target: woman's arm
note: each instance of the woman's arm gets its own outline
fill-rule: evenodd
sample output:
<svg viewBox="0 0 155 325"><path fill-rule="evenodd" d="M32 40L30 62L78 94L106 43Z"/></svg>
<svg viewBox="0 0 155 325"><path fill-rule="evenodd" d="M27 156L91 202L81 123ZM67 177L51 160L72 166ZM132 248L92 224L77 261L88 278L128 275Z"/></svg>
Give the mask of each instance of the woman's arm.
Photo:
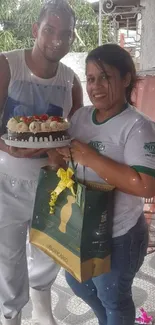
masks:
<svg viewBox="0 0 155 325"><path fill-rule="evenodd" d="M155 196L155 177L150 176L145 174L139 173L137 171L130 167L126 165L118 163L109 158L103 156L95 153L94 157L90 158L88 163L88 167L95 171L95 172L109 184L113 185L121 191L130 194L138 196L147 198Z"/></svg>
<svg viewBox="0 0 155 325"><path fill-rule="evenodd" d="M76 140L72 141L71 151L73 160L78 163L91 169L98 174L99 177L103 179L109 184L114 186L121 191L129 194L141 197L149 198L155 196L155 177L142 173L137 172L135 169L127 165L119 163L109 158L102 155L96 151L88 145L80 142ZM68 148L60 148L56 150L60 153L60 154L64 156L64 160L70 160L70 153Z"/></svg>
<svg viewBox="0 0 155 325"><path fill-rule="evenodd" d="M91 169L98 174L99 177L103 179L109 184L113 185L121 191L133 195L147 198L155 196L155 124L148 120L140 116L139 115L128 135L125 143L123 144L124 148L124 161L121 163L115 161L111 158L105 156L95 150L89 145L76 140L72 141L71 148L72 158L78 163ZM69 160L69 149L60 148L58 152L64 155L64 159ZM76 126L76 137L80 133L80 124L79 127L79 133L77 131L78 120L74 119L72 124L72 137L74 134L74 127ZM103 143L104 145L104 138Z"/></svg>

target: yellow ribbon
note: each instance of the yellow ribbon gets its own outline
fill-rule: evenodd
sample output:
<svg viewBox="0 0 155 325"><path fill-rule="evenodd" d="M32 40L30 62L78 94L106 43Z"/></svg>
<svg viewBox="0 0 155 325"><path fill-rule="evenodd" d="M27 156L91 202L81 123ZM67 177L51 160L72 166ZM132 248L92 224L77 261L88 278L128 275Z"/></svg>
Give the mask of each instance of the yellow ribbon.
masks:
<svg viewBox="0 0 155 325"><path fill-rule="evenodd" d="M74 173L72 169L70 168L69 167L66 171L62 168L59 168L58 172L57 170L57 175L60 179L60 180L57 186L54 191L51 192L49 205L50 207L50 214L53 214L54 212L54 207L58 197L60 193L64 191L67 187L68 188L70 189L73 196L76 196L73 186L74 182L72 179L72 177Z"/></svg>

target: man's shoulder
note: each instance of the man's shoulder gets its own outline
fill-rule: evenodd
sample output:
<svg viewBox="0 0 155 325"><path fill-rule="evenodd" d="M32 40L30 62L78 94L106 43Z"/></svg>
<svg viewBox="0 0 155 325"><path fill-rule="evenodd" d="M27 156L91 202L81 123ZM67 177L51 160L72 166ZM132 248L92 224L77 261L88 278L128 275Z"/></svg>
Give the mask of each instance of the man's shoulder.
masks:
<svg viewBox="0 0 155 325"><path fill-rule="evenodd" d="M18 54L18 53L21 54L26 50L24 49L16 49L9 51L5 51L1 52L1 55L7 56L8 54L10 56L14 56Z"/></svg>
<svg viewBox="0 0 155 325"><path fill-rule="evenodd" d="M13 63L17 61L15 60L18 60L23 57L25 50L23 49L15 49L15 50L4 52L1 53L1 56L6 58L7 59L9 63Z"/></svg>
<svg viewBox="0 0 155 325"><path fill-rule="evenodd" d="M75 74L74 70L62 62L60 60L59 65L59 69L65 72L69 72L73 74Z"/></svg>

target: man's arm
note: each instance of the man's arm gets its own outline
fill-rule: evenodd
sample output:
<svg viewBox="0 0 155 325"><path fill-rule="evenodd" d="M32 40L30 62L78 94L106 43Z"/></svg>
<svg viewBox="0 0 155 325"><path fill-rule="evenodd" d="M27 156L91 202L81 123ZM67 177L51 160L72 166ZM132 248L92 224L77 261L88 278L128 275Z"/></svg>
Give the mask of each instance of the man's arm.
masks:
<svg viewBox="0 0 155 325"><path fill-rule="evenodd" d="M76 111L78 109L83 106L83 90L79 79L77 75L75 75L74 78L74 82L72 90L72 97L73 105L68 117L69 120ZM49 159L49 164L56 169L60 168L61 167L65 169L66 167L66 163L63 159L63 157L55 150L57 149L51 149L47 152Z"/></svg>
<svg viewBox="0 0 155 325"><path fill-rule="evenodd" d="M0 119L2 119L4 106L7 99L8 93L8 88L10 80L10 71L9 66L7 60L3 54L1 54L0 57ZM0 139L0 150L7 152L8 152L8 146L5 145L4 141ZM3 133L2 128L0 130L0 136Z"/></svg>
<svg viewBox="0 0 155 325"><path fill-rule="evenodd" d="M2 123L3 111L5 108L5 103L7 99L8 95L8 89L11 75L10 74L10 70L7 59L5 57L3 54L0 54L0 121L1 125L0 130L0 137L3 133L4 132ZM45 149L23 149L11 147L6 145L4 141L0 139L0 150L5 152L17 158L28 158L37 156L45 152Z"/></svg>
<svg viewBox="0 0 155 325"><path fill-rule="evenodd" d="M76 111L78 109L83 106L83 90L79 79L77 75L74 76L74 81L72 91L72 97L73 105L68 117L70 119L72 116Z"/></svg>

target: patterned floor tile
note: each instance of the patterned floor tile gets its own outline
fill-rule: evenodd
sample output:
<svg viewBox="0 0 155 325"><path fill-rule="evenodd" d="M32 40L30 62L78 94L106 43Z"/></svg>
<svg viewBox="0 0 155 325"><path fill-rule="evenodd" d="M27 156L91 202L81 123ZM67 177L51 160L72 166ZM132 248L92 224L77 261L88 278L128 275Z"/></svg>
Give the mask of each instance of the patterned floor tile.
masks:
<svg viewBox="0 0 155 325"><path fill-rule="evenodd" d="M68 286L65 280L64 274L64 270L61 270L52 288L51 294L52 298L52 306L54 313L56 320L57 318L58 325L97 325L98 323L93 313L87 305L83 303L83 301L75 296L72 291ZM133 295L136 307L138 308L142 306L155 318L155 253L147 256L143 265L140 271L134 281L133 286ZM40 325L37 323L35 323L31 320L32 308L31 300L25 307L23 311L23 318L22 325Z"/></svg>

